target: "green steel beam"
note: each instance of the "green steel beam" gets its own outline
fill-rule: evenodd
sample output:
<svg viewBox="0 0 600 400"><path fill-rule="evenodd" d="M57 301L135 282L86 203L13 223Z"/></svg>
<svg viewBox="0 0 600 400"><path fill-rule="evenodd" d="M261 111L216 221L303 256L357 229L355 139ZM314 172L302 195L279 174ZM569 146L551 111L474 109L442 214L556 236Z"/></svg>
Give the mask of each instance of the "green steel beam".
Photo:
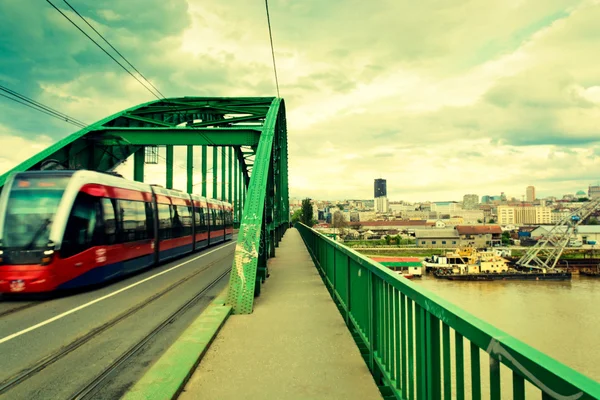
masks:
<svg viewBox="0 0 600 400"><path fill-rule="evenodd" d="M140 182L144 182L144 176L145 154L145 148L141 146L134 154L134 180Z"/></svg>
<svg viewBox="0 0 600 400"><path fill-rule="evenodd" d="M192 192L193 194L193 146L188 144L187 149L187 162L186 166L187 170L187 193L191 194Z"/></svg>
<svg viewBox="0 0 600 400"><path fill-rule="evenodd" d="M252 98L192 97L181 97L153 101L137 105L112 115L68 136L18 165L0 177L0 188L11 172L46 169L91 169L101 171L112 171L137 151L141 145L197 145L246 146L257 147L262 130L261 126L240 125L251 120L264 125L264 119L270 109L273 98L260 97ZM216 128L200 128L192 126L199 120ZM250 168L242 163L242 171L248 184Z"/></svg>
<svg viewBox="0 0 600 400"><path fill-rule="evenodd" d="M234 261L230 281L227 301L236 314L247 314L253 311L253 300L255 293L260 293L260 280L265 278L257 274L260 269L266 269L266 259L270 254L261 246L272 234L269 230L273 230L272 216L267 215L270 211L268 205L265 209L266 201L270 195L267 191L270 173L272 174L273 164L272 160L274 144L280 142L280 138L286 129L285 122L285 109L282 99L276 98L272 102L265 120L256 153L255 160L248 186L247 201L243 204L244 209L240 231L234 257ZM242 199L246 194L246 184L244 186Z"/></svg>
<svg viewBox="0 0 600 400"><path fill-rule="evenodd" d="M213 180L213 188L212 197L217 200L218 192L218 148L215 146L212 147L213 152L212 154L213 166L212 170L213 176L212 174Z"/></svg>
<svg viewBox="0 0 600 400"><path fill-rule="evenodd" d="M226 153L225 155L226 148L222 146L221 151L221 196L220 200L225 201L226 201L226 195L225 197L226 191Z"/></svg>
<svg viewBox="0 0 600 400"><path fill-rule="evenodd" d="M148 127L146 128L104 128L92 133L91 137L98 136L98 142L103 145L114 145L120 142L130 145L214 145L218 146L239 145L245 145L250 146L258 144L260 136L260 130L228 128L217 128L213 129L209 128L176 128Z"/></svg>
<svg viewBox="0 0 600 400"><path fill-rule="evenodd" d="M206 197L207 195L207 146L202 145L202 159L201 161L202 163L202 196Z"/></svg>
<svg viewBox="0 0 600 400"><path fill-rule="evenodd" d="M232 178L233 176L232 166L233 156L233 147L228 147L228 195L227 199L228 203L232 204L232 196L233 182Z"/></svg>
<svg viewBox="0 0 600 400"><path fill-rule="evenodd" d="M167 145L166 148L166 188L168 189L172 189L173 187L173 146L171 145Z"/></svg>
<svg viewBox="0 0 600 400"><path fill-rule="evenodd" d="M233 198L234 206L234 218L238 225L240 220L238 212L239 208L238 192L238 186L240 181L239 176L238 167L238 163L236 159L234 162L234 200ZM236 150L232 148L234 151Z"/></svg>

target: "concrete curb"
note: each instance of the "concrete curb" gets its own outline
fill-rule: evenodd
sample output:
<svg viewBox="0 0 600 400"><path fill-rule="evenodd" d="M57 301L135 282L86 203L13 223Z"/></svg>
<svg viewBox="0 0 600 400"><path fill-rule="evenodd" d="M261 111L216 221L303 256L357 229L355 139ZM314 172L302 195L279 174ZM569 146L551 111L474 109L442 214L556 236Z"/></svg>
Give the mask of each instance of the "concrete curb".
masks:
<svg viewBox="0 0 600 400"><path fill-rule="evenodd" d="M183 333L160 358L145 374L122 398L126 400L155 400L176 399L183 389L212 342L231 313L232 307L225 305L227 289L225 289L201 314Z"/></svg>

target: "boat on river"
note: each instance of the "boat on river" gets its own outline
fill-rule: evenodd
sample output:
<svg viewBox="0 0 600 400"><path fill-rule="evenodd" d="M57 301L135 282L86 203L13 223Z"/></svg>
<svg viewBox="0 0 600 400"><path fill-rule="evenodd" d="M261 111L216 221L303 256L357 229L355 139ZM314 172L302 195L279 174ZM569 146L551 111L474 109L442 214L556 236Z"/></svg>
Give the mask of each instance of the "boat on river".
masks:
<svg viewBox="0 0 600 400"><path fill-rule="evenodd" d="M474 249L463 264L455 264L449 267L436 269L433 273L436 278L451 280L476 281L507 280L556 280L558 281L571 279L571 273L556 270L536 269L521 270L510 267L509 261L500 256L493 251L478 251Z"/></svg>

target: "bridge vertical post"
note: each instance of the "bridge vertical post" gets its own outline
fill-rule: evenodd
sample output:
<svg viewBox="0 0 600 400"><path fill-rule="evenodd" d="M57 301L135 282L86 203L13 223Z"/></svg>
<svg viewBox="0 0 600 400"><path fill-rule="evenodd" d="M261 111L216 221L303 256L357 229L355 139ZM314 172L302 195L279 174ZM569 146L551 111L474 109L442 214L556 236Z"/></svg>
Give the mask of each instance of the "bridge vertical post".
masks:
<svg viewBox="0 0 600 400"><path fill-rule="evenodd" d="M221 173L222 171L221 178L221 199L222 201L226 201L226 152L226 147L221 147Z"/></svg>
<svg viewBox="0 0 600 400"><path fill-rule="evenodd" d="M264 238L266 246L267 258L275 257L274 232L274 227L275 223L274 216L275 196L274 179L274 168L273 157L272 155L267 180L267 195L265 201L265 229L264 233L266 237Z"/></svg>
<svg viewBox="0 0 600 400"><path fill-rule="evenodd" d="M141 146L134 154L134 175L133 180L139 182L143 182L144 180L145 153L145 147Z"/></svg>
<svg viewBox="0 0 600 400"><path fill-rule="evenodd" d="M243 174L241 170L242 169L242 165L240 163L239 168L240 166L239 176L238 174L237 199L236 201L238 205L237 213L238 211L238 221L241 226L241 220L243 209L242 202L242 198Z"/></svg>
<svg viewBox="0 0 600 400"><path fill-rule="evenodd" d="M237 157L234 162L234 204L234 218L237 222L237 223L239 227L240 219L238 213L239 206L238 195L239 176L238 167L238 162ZM236 149L231 148L234 150Z"/></svg>
<svg viewBox="0 0 600 400"><path fill-rule="evenodd" d="M232 169L233 155L233 146L229 146L231 147L228 147L228 198L227 202L231 204L232 202L233 179L232 178L233 173Z"/></svg>
<svg viewBox="0 0 600 400"><path fill-rule="evenodd" d="M213 146L213 158L213 175L212 173L213 179L213 189L212 198L217 199L218 197L218 182L217 184L218 178L218 148L215 146Z"/></svg>
<svg viewBox="0 0 600 400"><path fill-rule="evenodd" d="M203 144L202 149L202 161L201 159L202 165L202 196L207 196L207 146Z"/></svg>
<svg viewBox="0 0 600 400"><path fill-rule="evenodd" d="M167 189L172 189L173 187L173 145L167 145L166 148L166 185Z"/></svg>
<svg viewBox="0 0 600 400"><path fill-rule="evenodd" d="M188 145L187 148L187 166L186 164L187 172L187 193L191 194L193 191L193 145Z"/></svg>

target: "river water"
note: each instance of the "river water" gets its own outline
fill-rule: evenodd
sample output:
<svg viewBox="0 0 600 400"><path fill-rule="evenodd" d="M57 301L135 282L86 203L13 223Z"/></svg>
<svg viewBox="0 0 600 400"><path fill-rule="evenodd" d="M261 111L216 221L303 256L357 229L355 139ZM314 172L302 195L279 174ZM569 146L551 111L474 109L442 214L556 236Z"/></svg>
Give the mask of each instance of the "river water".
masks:
<svg viewBox="0 0 600 400"><path fill-rule="evenodd" d="M600 381L600 279L596 278L573 276L572 280L564 282L514 281L464 282L441 280L428 275L413 281L420 286L429 290L540 351L595 380Z"/></svg>

